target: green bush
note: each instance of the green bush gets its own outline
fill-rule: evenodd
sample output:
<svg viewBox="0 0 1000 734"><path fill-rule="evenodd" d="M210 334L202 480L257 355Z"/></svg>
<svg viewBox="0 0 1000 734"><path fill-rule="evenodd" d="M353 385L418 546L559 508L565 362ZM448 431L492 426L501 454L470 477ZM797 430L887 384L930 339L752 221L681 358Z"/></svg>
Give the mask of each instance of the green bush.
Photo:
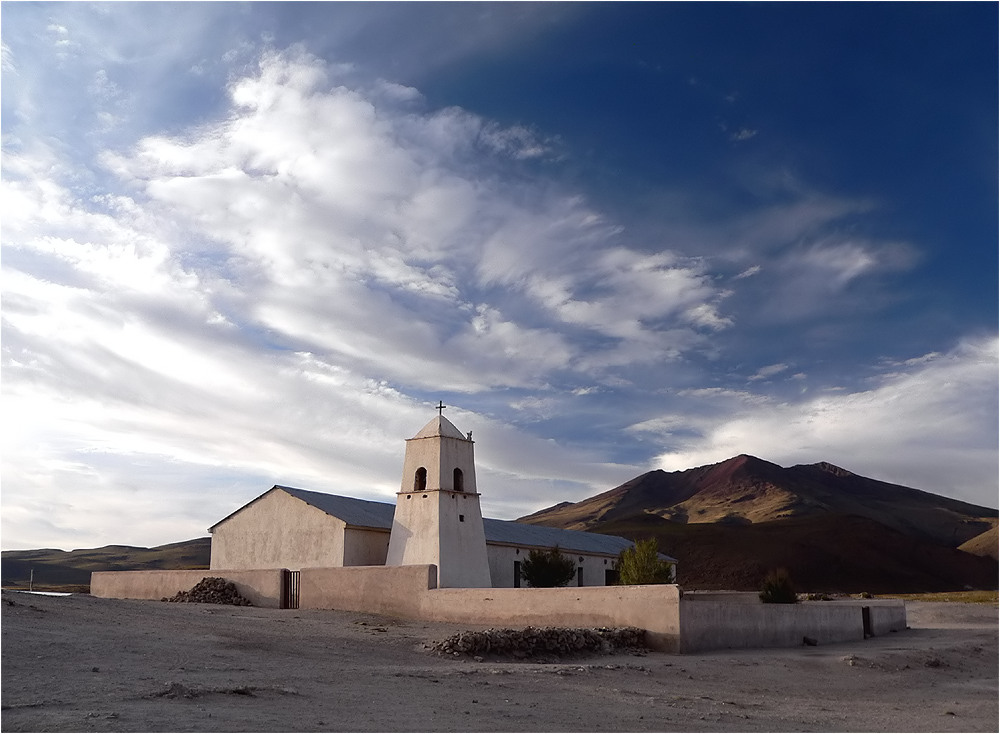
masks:
<svg viewBox="0 0 1000 734"><path fill-rule="evenodd" d="M557 546L546 550L531 550L527 558L521 563L521 576L530 586L538 588L548 588L564 586L570 582L576 575L576 564L573 559L562 555Z"/></svg>
<svg viewBox="0 0 1000 734"><path fill-rule="evenodd" d="M777 603L794 604L798 601L794 587L790 576L786 570L782 568L769 573L763 581L759 596L763 603Z"/></svg>
<svg viewBox="0 0 1000 734"><path fill-rule="evenodd" d="M619 584L624 585L655 584L668 584L674 582L674 565L658 558L658 545L655 539L651 538L643 541L636 541L633 547L621 551L618 560Z"/></svg>

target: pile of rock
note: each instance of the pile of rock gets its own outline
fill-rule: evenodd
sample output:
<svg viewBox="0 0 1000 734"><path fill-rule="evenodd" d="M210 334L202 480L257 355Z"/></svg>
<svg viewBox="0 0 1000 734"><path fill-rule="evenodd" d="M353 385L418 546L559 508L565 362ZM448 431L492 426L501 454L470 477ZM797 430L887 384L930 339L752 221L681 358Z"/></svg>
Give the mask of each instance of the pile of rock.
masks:
<svg viewBox="0 0 1000 734"><path fill-rule="evenodd" d="M538 656L569 656L590 653L604 653L645 650L645 631L637 628L590 628L528 627L522 630L508 629L495 629L462 632L435 644L430 648L438 654L460 656L464 655L477 656L489 655L522 658Z"/></svg>
<svg viewBox="0 0 1000 734"><path fill-rule="evenodd" d="M206 603L242 606L252 606L251 602L241 595L233 582L217 577L205 577L189 591L182 591L169 598L163 598L162 601L171 602Z"/></svg>

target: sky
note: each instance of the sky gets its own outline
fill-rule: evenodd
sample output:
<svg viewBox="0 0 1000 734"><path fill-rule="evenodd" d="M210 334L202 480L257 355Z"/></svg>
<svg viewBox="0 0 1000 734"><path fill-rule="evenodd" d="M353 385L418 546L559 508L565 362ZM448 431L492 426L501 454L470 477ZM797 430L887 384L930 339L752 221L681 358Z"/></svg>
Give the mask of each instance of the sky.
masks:
<svg viewBox="0 0 1000 734"><path fill-rule="evenodd" d="M6 549L158 545L206 535L208 527L276 484L392 502L400 487L404 445L445 404L448 419L474 436L483 514L509 520L563 501L579 501L653 469L684 470L747 453L784 466L828 461L856 473L991 507L998 503L997 5L993 3L2 3L2 158L0 230L2 545Z"/></svg>

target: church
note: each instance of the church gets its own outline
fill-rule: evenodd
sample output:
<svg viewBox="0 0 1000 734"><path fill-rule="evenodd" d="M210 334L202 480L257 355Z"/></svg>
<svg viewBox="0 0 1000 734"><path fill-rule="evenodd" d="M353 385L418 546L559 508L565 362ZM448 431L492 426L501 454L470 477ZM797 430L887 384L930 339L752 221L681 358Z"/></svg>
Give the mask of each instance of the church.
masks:
<svg viewBox="0 0 1000 734"><path fill-rule="evenodd" d="M618 553L634 544L627 539L594 533L559 529L482 517L475 468L472 434L464 434L442 415L443 405L438 406L440 412L406 443L402 481L395 505L277 485L212 526L211 568L228 570L280 568L292 570L355 566L396 566L430 564L437 566L438 588L493 588L522 586L521 564L532 550L555 548L576 562L575 586L608 586L616 584ZM674 565L677 560L660 556Z"/></svg>

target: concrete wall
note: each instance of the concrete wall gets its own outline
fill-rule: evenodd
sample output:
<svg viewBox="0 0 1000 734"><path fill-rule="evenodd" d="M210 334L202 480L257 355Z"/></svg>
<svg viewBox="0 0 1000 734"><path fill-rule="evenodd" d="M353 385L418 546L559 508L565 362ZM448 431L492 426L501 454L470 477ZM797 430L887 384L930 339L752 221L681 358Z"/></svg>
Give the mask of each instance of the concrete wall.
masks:
<svg viewBox="0 0 1000 734"><path fill-rule="evenodd" d="M681 652L685 653L728 648L771 647L790 647L801 645L804 637L813 638L819 645L864 639L863 606L870 607L873 634L878 635L907 628L904 602L804 602L796 604L773 604L753 603L744 598L705 600L685 597L680 603Z"/></svg>
<svg viewBox="0 0 1000 734"><path fill-rule="evenodd" d="M282 569L267 569L262 570L170 570L148 571L94 572L91 577L91 596L103 598L145 599L159 600L172 596L181 591L188 591L205 577L221 577L235 584L240 594L249 600L254 606L276 608L280 607Z"/></svg>
<svg viewBox="0 0 1000 734"><path fill-rule="evenodd" d="M216 526L213 533L211 548L211 569L243 569L284 568L296 570L306 567L328 566L333 567L344 565L344 535L345 523L278 489L273 489Z"/></svg>
<svg viewBox="0 0 1000 734"><path fill-rule="evenodd" d="M679 652L678 625L679 588L674 585L543 589L436 589L436 569L430 565L420 566L333 568L302 569L300 580L300 607L372 612L412 618L477 625L518 626L635 626L646 630L651 645L668 652Z"/></svg>
<svg viewBox="0 0 1000 734"><path fill-rule="evenodd" d="M495 544L487 544L487 554L493 588L514 588L514 563L526 559L531 549L529 546L511 546ZM583 583L585 587L606 585L606 571L615 569L617 565L617 556L607 556L560 550L564 555L573 559L578 568L583 568ZM578 586L575 578L568 586ZM578 560L582 557L583 561Z"/></svg>
<svg viewBox="0 0 1000 734"><path fill-rule="evenodd" d="M869 608L873 635L880 636L888 633L904 631L907 627L905 604L901 602L897 603L873 602L860 603Z"/></svg>

